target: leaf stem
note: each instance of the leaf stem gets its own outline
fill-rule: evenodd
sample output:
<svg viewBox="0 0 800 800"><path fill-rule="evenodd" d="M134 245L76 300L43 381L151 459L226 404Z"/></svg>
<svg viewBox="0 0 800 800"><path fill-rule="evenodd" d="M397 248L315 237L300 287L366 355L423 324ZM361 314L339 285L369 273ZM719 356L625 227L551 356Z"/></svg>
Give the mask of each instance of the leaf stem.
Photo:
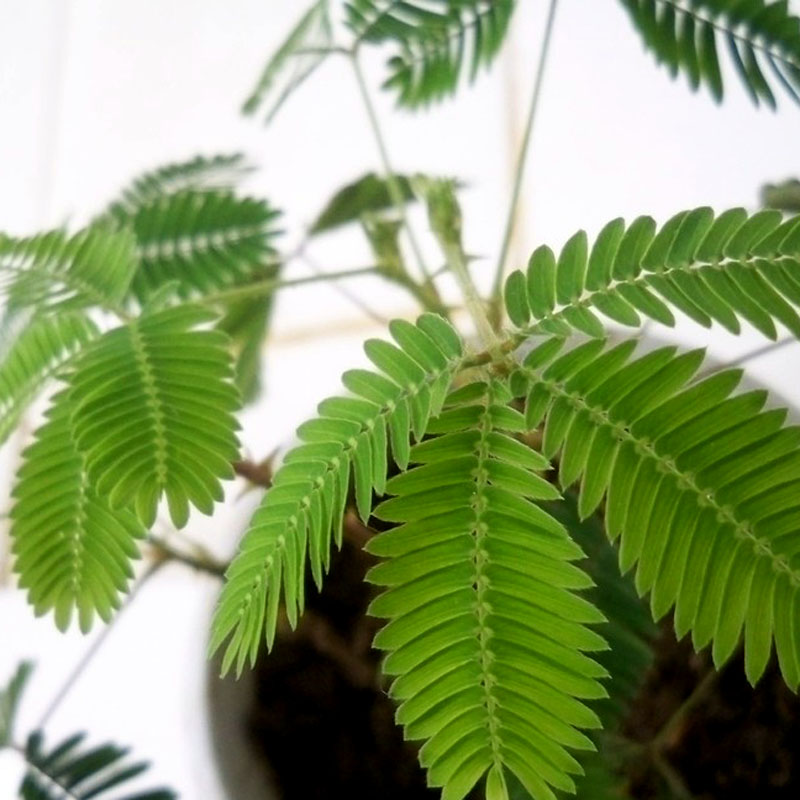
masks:
<svg viewBox="0 0 800 800"><path fill-rule="evenodd" d="M717 670L712 667L690 694L676 710L653 738L649 745L653 752L658 754L672 743L689 713L705 699L718 680L724 668Z"/></svg>
<svg viewBox="0 0 800 800"><path fill-rule="evenodd" d="M207 295L200 300L204 304L215 304L255 296L267 295L279 289L293 287L315 282L330 281L370 274L377 274L380 270L374 266L363 267L327 273L319 273L299 278L282 280L277 278L270 278L248 284L237 286Z"/></svg>
<svg viewBox="0 0 800 800"><path fill-rule="evenodd" d="M515 229L526 164L539 103L554 24L557 0L551 0L548 13L530 105L527 117L526 125L517 160L514 183L506 221L505 229L495 274L491 297L493 322L499 327L501 312L502 285L506 263Z"/></svg>
<svg viewBox="0 0 800 800"><path fill-rule="evenodd" d="M490 356L493 357L501 352L501 344L491 324L483 301L480 296L469 272L467 262L462 249L455 243L441 242L447 262L459 285L464 298L465 306L473 321L480 337Z"/></svg>
<svg viewBox="0 0 800 800"><path fill-rule="evenodd" d="M35 729L39 730L43 728L73 688L85 670L97 654L120 619L133 602L140 591L144 586L158 571L165 562L161 561L153 564L144 572L139 580L133 587L112 619L97 635L70 673L39 719Z"/></svg>
<svg viewBox="0 0 800 800"><path fill-rule="evenodd" d="M155 550L157 555L161 562L174 561L198 571L219 579L223 578L228 567L227 563L216 560L198 549L194 554L182 552L164 539L152 535L148 541Z"/></svg>
<svg viewBox="0 0 800 800"><path fill-rule="evenodd" d="M418 242L411 226L406 210L402 190L390 160L383 132L362 71L356 54L352 52L350 59L360 93L378 149L387 181L387 185L394 205L406 231L411 248L426 283L432 286L431 277Z"/></svg>

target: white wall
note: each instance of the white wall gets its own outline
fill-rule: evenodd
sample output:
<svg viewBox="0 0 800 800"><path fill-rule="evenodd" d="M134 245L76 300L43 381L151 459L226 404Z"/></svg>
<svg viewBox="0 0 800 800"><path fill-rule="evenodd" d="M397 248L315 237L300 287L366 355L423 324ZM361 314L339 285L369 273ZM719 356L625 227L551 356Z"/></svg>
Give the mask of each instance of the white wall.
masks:
<svg viewBox="0 0 800 800"><path fill-rule="evenodd" d="M285 32L303 4L260 0L3 0L0 5L0 230L20 234L68 220L83 221L126 180L143 168L200 153L245 150L262 168L247 186L285 209L288 246L336 187L379 163L347 64L331 59L267 130L237 112L267 54ZM696 205L756 207L760 184L799 174L800 111L783 98L779 114L754 109L733 78L725 104L717 108L704 92L693 96L646 55L620 4L611 0L561 0L526 182L517 260L543 240L557 246L580 226L594 232L612 216L650 213L662 220L678 210ZM54 735L85 726L97 737L113 737L155 760L155 777L171 782L188 799L216 797L202 729L203 635L215 585L172 566L144 591L51 723ZM514 40L500 65L459 100L418 116L393 112L391 97L378 99L396 169L458 175L470 184L463 200L468 248L487 257L475 266L479 282L488 285L503 225L514 152L509 143L522 124L539 45L546 2L523 2ZM291 431L337 383L338 373L361 359L359 345L367 320L327 286L289 292L281 298L274 345L267 356L270 396L245 415L244 446L256 458L289 439ZM22 721L31 724L89 642L78 635L57 636L49 619L34 623L20 593L0 588L0 681L23 655L40 661ZM796 345L754 363L754 374L794 402L800 401ZM241 528L254 496L237 503L234 490L227 510L192 529L204 542L224 553ZM322 240L313 252L327 269L357 265L367 257L361 243L348 234ZM751 332L737 341L686 326L676 335L728 359L760 342ZM412 312L408 299L368 278L349 284L385 314ZM17 771L9 756L0 756L0 796L10 796ZM305 334L325 324L325 339L314 343ZM368 62L379 74L382 56Z"/></svg>

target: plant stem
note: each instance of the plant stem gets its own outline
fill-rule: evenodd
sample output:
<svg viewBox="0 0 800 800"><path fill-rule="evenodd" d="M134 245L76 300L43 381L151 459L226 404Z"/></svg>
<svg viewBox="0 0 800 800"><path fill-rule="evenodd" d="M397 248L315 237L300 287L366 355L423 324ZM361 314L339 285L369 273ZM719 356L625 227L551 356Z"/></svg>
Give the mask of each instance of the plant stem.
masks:
<svg viewBox="0 0 800 800"><path fill-rule="evenodd" d="M672 742L687 716L697 705L703 701L721 675L722 669L718 670L711 668L687 698L675 711L650 742L650 746L654 753L659 753Z"/></svg>
<svg viewBox="0 0 800 800"><path fill-rule="evenodd" d="M499 257L496 269L491 298L494 320L498 328L500 312L503 278L507 259L516 224L518 208L524 177L526 163L537 113L554 24L557 0L551 0L548 13L530 105L527 117L526 125L517 160L514 183Z"/></svg>
<svg viewBox="0 0 800 800"><path fill-rule="evenodd" d="M228 564L214 559L204 553L199 552L192 554L178 550L165 540L151 535L149 542L155 549L158 557L163 561L175 561L193 569L219 579L224 578Z"/></svg>
<svg viewBox="0 0 800 800"><path fill-rule="evenodd" d="M204 304L214 304L256 296L265 296L277 290L317 282L338 280L363 275L379 273L378 267L370 266L328 273L321 273L299 278L283 280L276 278L271 278L223 290L207 295L200 301Z"/></svg>
<svg viewBox="0 0 800 800"><path fill-rule="evenodd" d="M456 244L443 241L441 243L447 262L459 285L465 301L465 306L473 321L484 346L491 355L500 353L500 343L490 322L483 302L471 277L463 250Z"/></svg>
<svg viewBox="0 0 800 800"><path fill-rule="evenodd" d="M165 561L161 561L150 566L133 587L112 619L97 635L73 669L45 710L36 725L36 729L42 729L71 691L87 667L97 654L124 613L131 605L141 589L158 571Z"/></svg>
<svg viewBox="0 0 800 800"><path fill-rule="evenodd" d="M377 115L376 110L372 102L366 82L357 57L354 52L350 58L356 78L360 94L366 109L372 131L377 144L392 201L402 222L407 234L409 242L421 272L426 282L430 284L431 276L423 257L421 249L408 219L402 190L389 158L387 147Z"/></svg>

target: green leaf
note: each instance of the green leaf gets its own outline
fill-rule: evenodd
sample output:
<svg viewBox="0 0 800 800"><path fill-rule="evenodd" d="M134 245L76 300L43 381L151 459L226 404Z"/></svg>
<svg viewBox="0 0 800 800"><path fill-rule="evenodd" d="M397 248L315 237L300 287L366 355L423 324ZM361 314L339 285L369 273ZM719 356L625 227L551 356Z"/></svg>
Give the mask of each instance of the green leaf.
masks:
<svg viewBox="0 0 800 800"><path fill-rule="evenodd" d="M126 209L118 213L112 208L107 224L131 229L135 235L139 264L130 289L142 305L165 286L173 285L175 294L182 298L202 296L262 276L265 267L276 266L275 251L272 244L279 231L273 226L280 214L265 201L238 197L231 192L220 190L200 190L191 188L156 197L138 206L130 214Z"/></svg>
<svg viewBox="0 0 800 800"><path fill-rule="evenodd" d="M307 560L316 583L320 586L334 540L341 544L342 519L346 509L352 471L357 507L364 520L368 517L373 493L384 488L387 466L386 450L388 437L396 464L405 467L409 457L411 432L420 439L431 414L438 413L446 393L464 358L459 336L443 318L426 313L413 326L399 321L389 328L398 346L377 340L369 340L364 348L381 373L358 370L347 372L342 380L355 397L327 399L319 405L319 417L304 424L297 430L301 443L287 454L241 542L239 553L231 564L213 623L211 650L215 650L227 642L222 668L225 673L233 664L240 673L246 662L254 663L263 639L271 648L275 634L275 621L263 618L266 606L276 607L282 595L290 625L295 625L304 605L304 585Z"/></svg>
<svg viewBox="0 0 800 800"><path fill-rule="evenodd" d="M398 104L412 108L424 106L453 94L464 78L473 81L481 67L488 67L495 59L503 43L515 6L514 0L496 0L490 3L479 0L444 0L433 4L418 0L399 2L395 0L352 0L345 5L347 24L355 35L358 44L391 45L393 54L388 61L389 76L384 84L385 88L397 91Z"/></svg>
<svg viewBox="0 0 800 800"><path fill-rule="evenodd" d="M290 95L303 84L325 59L332 44L332 30L327 0L317 0L305 12L284 41L267 62L256 85L243 105L243 114L264 113L266 123L271 122Z"/></svg>
<svg viewBox="0 0 800 800"><path fill-rule="evenodd" d="M235 383L239 391L244 405L254 402L263 390L262 369L262 350L268 334L273 310L273 295L266 296L246 298L234 301L229 304L224 315L217 324L217 328L226 334L231 340L235 363ZM269 277L277 277L277 270L271 269Z"/></svg>
<svg viewBox="0 0 800 800"><path fill-rule="evenodd" d="M341 188L328 202L309 229L310 235L315 235L335 229L347 224L361 220L365 215L393 209L395 205L389 186L388 180L373 173L367 173L357 180ZM409 176L396 175L395 180L404 204L416 201Z"/></svg>
<svg viewBox="0 0 800 800"><path fill-rule="evenodd" d="M652 612L659 618L674 604L677 635L690 631L697 650L713 641L712 655L718 667L730 657L740 636L744 635L748 678L755 683L762 673L774 640L784 678L792 689L800 685L800 642L790 621L800 602L800 576L796 563L800 486L800 427L783 427L784 411L763 411L766 392L732 395L741 373L724 372L698 383L689 383L701 364L701 352L677 355L674 348L664 348L629 362L630 348L592 354L593 342L558 357L545 368L523 364L520 369L535 404L535 417L545 417L545 453L558 455L570 482L584 472L580 509L589 514L607 491L605 519L610 539L620 538L620 564L624 571L636 565L635 584L640 594L651 593ZM595 432L587 453L585 430L569 435L578 422L591 422ZM747 612L754 601L762 611L757 620Z"/></svg>
<svg viewBox="0 0 800 800"><path fill-rule="evenodd" d="M187 190L233 190L241 179L254 171L254 166L250 165L242 153L222 154L209 157L199 155L189 160L167 164L139 175L112 201L98 221L111 217L117 220L134 217L137 210L164 196L178 193Z"/></svg>
<svg viewBox="0 0 800 800"><path fill-rule="evenodd" d="M414 447L411 458L421 464L389 481L386 490L395 495L375 508L376 517L402 523L370 540L366 549L384 559L368 573L367 579L385 589L370 606L370 613L389 620L375 638L375 646L387 652L383 670L393 678L389 693L399 704L397 718L409 739L425 741L419 753L431 786L442 787L442 796L461 800L485 776L487 797L508 798L507 780L513 776L535 797L553 797L551 787L570 792L582 767L570 751L593 749L592 741L579 729L598 727L599 719L586 704L607 694L598 682L607 672L595 661L595 653L606 649L606 642L588 627L604 621L598 609L574 592L592 585L583 572L570 562L583 555L562 526L535 503L549 485L529 469L548 466L538 453L526 461L519 456L526 448L513 438L518 418L494 398L508 398L507 387L484 384L455 391L446 402L444 412L429 425L429 433L448 431Z"/></svg>
<svg viewBox="0 0 800 800"><path fill-rule="evenodd" d="M38 312L53 312L94 306L113 311L118 311L127 293L137 266L134 238L128 230L116 232L90 226L71 237L59 230L21 239L13 239L0 234L0 276L5 276L4 289L7 295L7 307L13 311L28 307Z"/></svg>
<svg viewBox="0 0 800 800"><path fill-rule="evenodd" d="M17 425L24 411L40 392L49 379L53 377L98 334L96 326L85 315L75 312L67 312L54 317L39 317L30 322L10 344L0 364L0 442L4 442Z"/></svg>
<svg viewBox="0 0 800 800"><path fill-rule="evenodd" d="M763 66L768 64L775 79L793 100L800 101L800 19L785 0L739 0L735 3L724 0L694 0L690 3L678 0L621 0L633 23L658 61L668 64L674 76L679 68L685 72L693 91L704 83L718 102L724 95L724 85L718 50L718 38L722 37L739 78L756 106L762 99L771 107L775 106L774 95L764 74Z"/></svg>
<svg viewBox="0 0 800 800"><path fill-rule="evenodd" d="M209 515L223 494L220 478L233 478L231 463L238 458L237 424L232 414L240 408L238 394L231 383L232 369L227 337L219 331L196 329L199 325L213 320L215 316L194 306L180 306L147 314L98 338L78 359L69 383L75 437L92 484L113 508L133 507L146 527L153 524L159 499L165 495L173 522L180 527L187 522L190 504Z"/></svg>
<svg viewBox="0 0 800 800"><path fill-rule="evenodd" d="M18 574L20 587L27 590L29 601L39 615L53 610L58 628L66 631L76 611L82 631L90 630L96 614L108 623L133 575L131 562L139 557L138 540L144 537L144 528L129 511L112 511L105 496L89 483L84 459L77 447L72 417L74 406L66 391L54 397L45 422L37 431L34 443L25 450L12 495L11 525L12 551L15 555L14 570Z"/></svg>
<svg viewBox="0 0 800 800"><path fill-rule="evenodd" d="M733 333L739 333L742 319L771 339L776 339L778 323L800 336L800 217L784 221L778 211L761 211L749 216L743 209L733 209L714 217L712 210L704 207L676 214L659 229L650 217L640 217L626 228L622 220L613 220L600 234L590 253L583 232L573 236L557 263L549 247L541 246L532 255L525 278L527 293L521 291L523 280L517 272L509 277L506 292L508 314L520 332L517 342L527 335L548 333L563 336L572 328L593 337L603 338L603 326L589 308L593 307L614 322L638 328L642 315L668 326L675 326L674 307L705 327L717 322Z"/></svg>
<svg viewBox="0 0 800 800"><path fill-rule="evenodd" d="M167 789L137 790L135 795L129 793L132 789L125 787L123 796L116 791L145 773L149 765L143 762L130 763L127 758L129 751L112 744L106 744L88 749L81 748L85 738L84 733L71 736L52 749L45 749L43 732L37 731L30 735L25 746L24 757L29 766L19 790L21 800L91 800L176 800L177 794Z"/></svg>
<svg viewBox="0 0 800 800"><path fill-rule="evenodd" d="M0 692L0 748L7 746L13 741L13 730L17 709L28 680L33 670L33 665L29 662L22 662L18 666L8 683Z"/></svg>

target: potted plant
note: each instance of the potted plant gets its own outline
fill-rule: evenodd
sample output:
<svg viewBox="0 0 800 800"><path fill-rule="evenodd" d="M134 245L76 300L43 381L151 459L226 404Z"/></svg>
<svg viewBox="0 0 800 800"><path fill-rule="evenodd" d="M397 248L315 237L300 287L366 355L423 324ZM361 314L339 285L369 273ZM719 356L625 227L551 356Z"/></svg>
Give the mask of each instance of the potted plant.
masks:
<svg viewBox="0 0 800 800"><path fill-rule="evenodd" d="M281 635L298 652L309 646L349 674L353 717L371 717L377 731L391 731L391 698L402 733L386 733L384 754L398 798L438 788L445 799L619 795L635 764L647 763L675 796L689 792L663 751L699 695L694 692L645 748L626 738L624 713L650 661L653 623L673 611L675 632L722 667L742 649L746 679L758 684L775 649L780 678L793 692L800 683L800 454L797 433L761 391L740 391L740 370L704 371L704 352L666 346L642 353L630 336L608 343L609 323L636 332L648 319L672 327L679 315L738 334L743 321L775 341L782 330L800 336L800 220L777 211L686 209L659 225L650 217L611 220L593 241L579 231L558 252L539 246L524 269L507 270L525 159L533 127L556 6L551 0L538 72L491 294L481 297L471 274L455 180L393 172L361 66L362 50L382 46L391 52L385 86L409 109L443 99L496 57L516 9L513 0L444 2L356 0L344 4L348 40L336 39L327 1L313 3L265 69L245 109L273 114L327 57L351 63L382 157L382 175L366 175L336 193L308 234L359 221L373 250L372 266L285 281L274 241L277 213L267 202L241 196L234 187L245 164L238 155L196 159L145 174L83 230L0 240L0 269L8 272L6 324L11 336L0 371L3 434L8 435L31 400L55 382L45 419L25 452L14 489L11 516L15 571L37 614L52 613L59 628L110 620L127 590L142 543L156 559L174 559L225 578L210 635L223 674L251 669ZM423 312L415 321L393 320L385 338L364 343L372 368L344 373L345 395L325 399L278 463L240 461L236 413L257 394L259 357L275 292L289 285L365 273L378 274L415 298ZM626 0L634 26L660 61L722 99L721 47L754 101L774 105L777 89L796 99L800 86L800 20L785 3L760 0ZM25 798L109 796L134 773L114 746L84 752L78 738L48 749L37 730L23 746L12 734L13 711L28 672L23 666L0 698L0 747L16 748L30 766L21 791ZM237 473L267 490L229 565L151 533L160 504L177 529L186 525L191 508L210 514L223 495L222 482ZM443 267L427 266L405 208L423 202ZM440 273L454 277L467 320L464 324L440 292ZM342 735L329 761L359 760L359 738ZM286 796L311 796L299 767ZM161 789L141 797L173 796Z"/></svg>

